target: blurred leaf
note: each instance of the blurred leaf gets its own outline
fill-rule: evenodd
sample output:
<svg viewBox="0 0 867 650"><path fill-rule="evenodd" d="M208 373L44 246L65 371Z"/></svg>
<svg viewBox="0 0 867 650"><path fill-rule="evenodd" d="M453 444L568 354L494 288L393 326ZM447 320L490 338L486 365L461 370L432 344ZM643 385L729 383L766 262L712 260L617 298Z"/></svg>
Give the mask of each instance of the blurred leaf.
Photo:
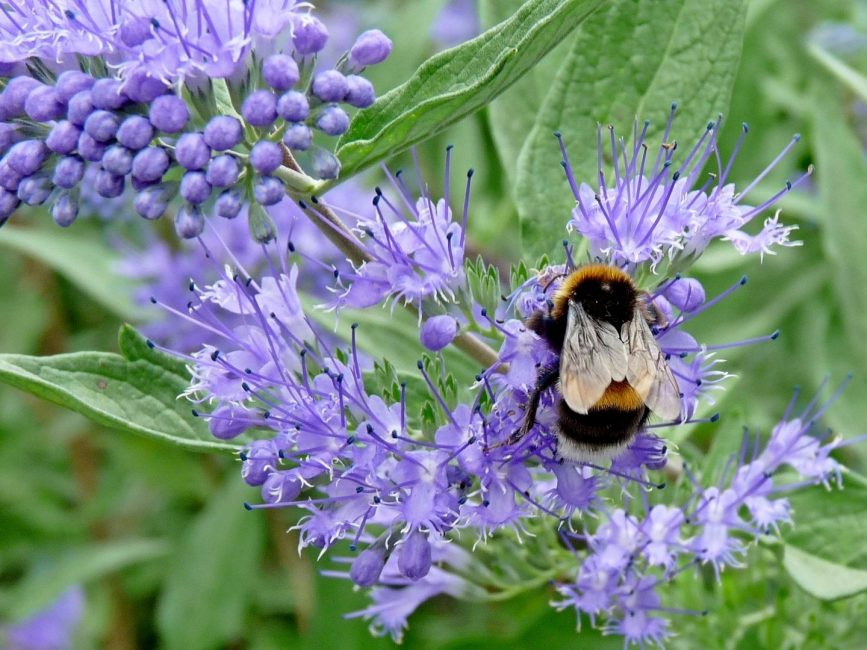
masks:
<svg viewBox="0 0 867 650"><path fill-rule="evenodd" d="M8 608L8 619L15 620L25 617L45 607L70 586L83 584L137 563L165 555L168 549L162 541L133 539L92 545L86 548L75 549L65 548L62 556L58 561L36 569L24 583L4 596L10 604Z"/></svg>
<svg viewBox="0 0 867 650"><path fill-rule="evenodd" d="M786 545L784 549L783 565L788 572L798 585L806 591L817 598L824 600L831 600L848 597L867 590L867 572L847 567L837 563L828 561L801 550L794 546Z"/></svg>
<svg viewBox="0 0 867 650"><path fill-rule="evenodd" d="M148 436L199 451L237 451L238 445L220 442L214 439L204 421L193 417L188 402L177 397L189 386L188 376L182 370L183 364L147 346L144 339L127 325L120 332L121 347L125 356L102 352L83 352L43 357L8 354L0 354L0 380L32 394L84 415L95 422L121 431Z"/></svg>
<svg viewBox="0 0 867 650"><path fill-rule="evenodd" d="M784 560L785 568L800 586L815 597L828 600L846 597L867 590L867 551L862 543L867 533L867 487L863 484L847 480L845 489L829 491L816 488L801 490L790 497L797 524L793 531L787 533Z"/></svg>
<svg viewBox="0 0 867 650"><path fill-rule="evenodd" d="M796 523L794 529L786 533L786 543L827 561L857 569L867 571L867 547L863 544L867 534L867 487L846 479L845 488L828 491L817 487L798 491L790 497Z"/></svg>
<svg viewBox="0 0 867 650"><path fill-rule="evenodd" d="M813 129L817 159L817 180L823 207L823 224L826 258L834 278L833 287L837 294L845 328L848 332L853 365L862 367L867 365L867 274L867 221L864 216L864 207L867 203L867 162L864 158L863 146L856 134L847 126L838 91L831 83L818 81L818 76L812 94Z"/></svg>
<svg viewBox="0 0 867 650"><path fill-rule="evenodd" d="M227 642L242 636L245 616L254 583L258 580L265 537L264 531L265 517L260 513L246 511L242 504L244 499L249 497L251 489L235 472L230 472L222 488L209 501L205 509L194 521L182 540L172 562L157 609L157 625L166 649L192 650L225 646Z"/></svg>
<svg viewBox="0 0 867 650"><path fill-rule="evenodd" d="M434 56L422 64L411 79L382 97L370 108L358 113L353 120L348 131L341 139L337 154L342 166L342 177L346 178L371 165L405 150L480 109L517 80L596 8L602 0L529 0L510 18L472 40Z"/></svg>
<svg viewBox="0 0 867 650"><path fill-rule="evenodd" d="M856 94L863 102L867 102L867 79L856 70L827 50L816 43L811 43L808 47L809 52L813 58L829 72Z"/></svg>
<svg viewBox="0 0 867 650"><path fill-rule="evenodd" d="M521 152L518 164L516 198L522 223L523 249L528 260L552 251L575 204L560 163L561 154L552 133L559 130L572 151L571 161L576 179L594 184L597 178L597 156L590 153L595 145L597 124L615 124L623 136L631 129L634 118L650 120L656 132L663 128L672 101L681 101L674 135L689 145L701 135L708 120L727 110L742 47L746 1L742 0L676 0L660 3L625 0L594 14L581 26L568 57L563 62Z"/></svg>
<svg viewBox="0 0 867 650"><path fill-rule="evenodd" d="M48 230L8 226L0 232L0 244L35 258L63 276L104 307L122 319L135 320L143 318L144 311L132 302L134 282L117 274L114 267L119 260L118 254L101 244L97 237L68 232L55 228Z"/></svg>
<svg viewBox="0 0 867 650"><path fill-rule="evenodd" d="M514 190L517 174L517 165L520 152L533 126L547 91L551 86L563 60L567 55L574 38L570 35L545 56L540 62L488 106L493 139L502 164L506 172L510 188ZM507 19L523 4L523 0L479 0L479 12L483 27L487 28Z"/></svg>

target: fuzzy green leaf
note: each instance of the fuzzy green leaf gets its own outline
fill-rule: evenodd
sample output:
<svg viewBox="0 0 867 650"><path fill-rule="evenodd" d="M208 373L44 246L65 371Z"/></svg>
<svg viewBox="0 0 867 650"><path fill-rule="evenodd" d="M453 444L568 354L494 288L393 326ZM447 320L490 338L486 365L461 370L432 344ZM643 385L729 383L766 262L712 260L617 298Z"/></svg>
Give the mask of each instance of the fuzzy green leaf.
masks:
<svg viewBox="0 0 867 650"><path fill-rule="evenodd" d="M237 451L238 446L213 439L204 421L193 417L189 404L178 396L187 388L189 377L182 363L148 347L144 339L129 326L123 326L119 338L123 355L103 352L82 352L43 357L9 354L0 354L0 380L41 398L82 414L95 422L117 430L147 436L199 451Z"/></svg>
<svg viewBox="0 0 867 650"><path fill-rule="evenodd" d="M575 202L560 165L561 156L553 131L560 131L570 149L573 169L578 182L596 183L596 124L614 124L621 135L629 135L635 117L650 120L657 131L664 126L672 101L680 102L674 136L687 143L698 138L708 120L727 110L743 43L746 3L742 0L676 0L660 3L624 0L594 14L582 25L544 101L519 157L515 195L522 224L523 248L529 260L551 249L560 239Z"/></svg>
<svg viewBox="0 0 867 650"><path fill-rule="evenodd" d="M862 543L867 533L867 487L847 478L845 488L828 491L818 488L806 489L793 494L790 498L796 522L794 529L786 533L785 568L800 586L816 597L829 600L853 595L867 590L867 551Z"/></svg>
<svg viewBox="0 0 867 650"><path fill-rule="evenodd" d="M562 40L600 4L603 0L528 0L509 18L472 40L440 53L426 61L407 82L378 99L375 105L355 115L348 132L342 137L337 153L344 178L409 148L480 109L516 81Z"/></svg>

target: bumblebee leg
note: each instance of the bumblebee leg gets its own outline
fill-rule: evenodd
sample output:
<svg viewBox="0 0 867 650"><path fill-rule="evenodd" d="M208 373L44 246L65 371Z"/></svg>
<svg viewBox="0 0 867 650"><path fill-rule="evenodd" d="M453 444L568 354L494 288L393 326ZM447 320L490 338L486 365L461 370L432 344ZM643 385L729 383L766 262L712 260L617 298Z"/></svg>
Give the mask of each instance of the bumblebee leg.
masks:
<svg viewBox="0 0 867 650"><path fill-rule="evenodd" d="M530 395L529 399L525 407L525 412L523 424L519 430L510 437L509 444L514 444L524 437L534 425L536 421L536 415L542 393L555 384L559 377L560 364L559 366L559 359L556 363L541 370L538 376L537 383Z"/></svg>

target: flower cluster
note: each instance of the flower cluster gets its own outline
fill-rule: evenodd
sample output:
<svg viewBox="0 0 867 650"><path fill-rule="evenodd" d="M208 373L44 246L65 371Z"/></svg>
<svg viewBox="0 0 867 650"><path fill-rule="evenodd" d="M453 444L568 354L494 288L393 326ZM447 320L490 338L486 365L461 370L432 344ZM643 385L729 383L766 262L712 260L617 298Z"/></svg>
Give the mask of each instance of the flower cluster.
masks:
<svg viewBox="0 0 867 650"><path fill-rule="evenodd" d="M745 278L712 299L696 279L684 276L653 277L657 252L684 251L697 256L714 235L734 238L735 225L717 232L720 213L693 209L721 193L693 189L691 172L664 182L657 169L647 187L644 166L618 175L619 204L612 191L585 220L618 235L603 245L588 229L591 248L610 263L628 268L642 284L644 307L658 315L651 331L677 382L681 403L679 419L646 424L611 460L566 461L559 451L554 408L560 397L556 386L542 393L535 426L520 437L525 408L541 372L557 354L524 322L531 314L547 311L563 277L576 266L567 242L565 262L532 273L522 266L512 271L511 292L503 292L496 269L464 260L470 173L459 222L448 207L448 181L444 199L437 202L421 182L415 198L398 174L390 176L395 198L378 188L368 212L334 210L354 219L359 264L328 263L290 243L298 258L257 279L238 263L211 285L193 285L187 317L217 338L187 358L195 378L187 393L217 438L243 440L242 478L261 492L261 501L249 509L295 507L304 512L297 524L301 545L328 551L343 539L349 542L348 571L329 572L371 589L374 605L357 614L372 619L372 629L399 638L412 610L437 593L477 599L520 575L522 582L536 585L574 571L575 555L566 549L578 537L586 542L576 583L562 586L563 602L594 618L604 616L610 629L635 642L659 641L669 634L656 589L683 570L683 561L733 567L745 548L740 533L770 530L788 519L788 510L769 476L784 463L797 468L808 482L825 481L838 470L828 454L836 444L823 445L806 434L822 411L780 424L765 450L741 465L730 487L703 487L696 481L690 502L682 506L625 498L636 487L655 496L663 486L655 473L668 465L668 444L656 433L684 423L715 422L718 416L701 417L702 405L727 376L714 356L717 350L776 338L776 334L729 344L701 345L683 327L744 285ZM298 289L299 266L332 276L330 309L407 305L421 319L420 339L425 349L414 368L396 367L388 350L372 350L365 326L354 325L345 344L319 328L304 311ZM510 553L510 569L499 576L462 547L486 542L494 534L499 542L532 545L550 561L546 570L531 560L516 569L526 551ZM469 376L449 367L444 349L453 341L469 347L490 345L497 350L479 373ZM678 241L660 227L662 214L682 226ZM619 235L638 232L647 256L635 257L631 241ZM649 223L646 192L665 194ZM661 171L674 165L665 146ZM699 144L679 167L689 170ZM683 200L669 201L676 183Z"/></svg>
<svg viewBox="0 0 867 650"><path fill-rule="evenodd" d="M613 127L609 127L610 153L613 163L614 184L610 187L603 171L603 137L601 125L597 132L598 162L598 187L576 182L561 138L564 168L577 204L570 224L588 243L592 255L602 257L617 265L635 266L648 262L653 270L666 258L674 268L687 264L704 250L712 240L719 238L729 241L741 253L773 253L773 246L796 246L789 238L795 227L779 224L778 215L767 218L759 234L751 235L742 230L743 226L765 211L812 173L812 168L758 206L743 205L742 201L800 139L797 135L754 181L738 193L727 179L748 130L746 123L731 156L724 166L716 148L721 119L709 122L705 131L681 160L676 161L677 141L669 141L677 107L674 103L656 155L652 155L646 143L649 123L645 122L640 132L636 123L631 144L617 137ZM715 155L718 169L701 182L701 175L711 157Z"/></svg>
<svg viewBox="0 0 867 650"><path fill-rule="evenodd" d="M214 342L218 337L185 319L190 299L189 284L205 284L218 280L225 262L230 261L257 275L268 269L268 253L263 252L262 245L251 239L244 223L248 207L243 206L238 219L211 221L198 239L190 241L184 239L175 247L155 235L150 229L146 229L140 241L126 235L112 237L123 254L117 266L119 274L137 282L133 300L142 307L158 302L165 310L152 310L152 318L141 327L143 333L177 350L188 352L199 348L203 342ZM265 208L280 234L278 245L290 242L294 249L316 251L316 259L323 264L339 264L341 260L337 250L319 229L314 226L295 202L285 197L281 202ZM328 192L323 199L335 206L356 206L368 202L368 190L354 177ZM301 279L304 290L323 299L328 296L327 286L330 276L307 274ZM210 263L203 266L203 252Z"/></svg>
<svg viewBox="0 0 867 650"><path fill-rule="evenodd" d="M325 47L329 32L304 3L227 3L210 0L182 0L126 6L117 12L113 2L96 0L59 9L54 2L37 3L31 12L14 4L1 16L6 30L16 35L3 60L32 60L29 70L8 80L0 98L0 221L5 221L21 204L38 205L51 201L53 218L61 227L71 225L79 211L79 189L89 168L96 169L92 185L101 198L119 197L128 183L136 190L135 210L147 220L161 217L177 195L183 200L174 217L179 236L192 239L202 233L206 211L232 220L249 203L253 236L264 242L274 234L262 207L277 204L286 193L285 183L307 167L316 178L337 178L340 163L328 149L314 142L315 132L324 138L342 135L350 124L345 107L365 108L376 99L372 84L359 74L365 67L383 61L391 51L391 41L377 29L362 33L332 69L316 70L316 54ZM80 55L85 69L79 69L75 55Z"/></svg>
<svg viewBox="0 0 867 650"><path fill-rule="evenodd" d="M564 598L555 605L561 609L570 607L589 616L591 621L603 613L607 619L606 629L622 636L631 644L661 643L671 634L657 588L693 566L709 564L717 575L726 567L741 568L748 549L742 537L757 539L760 535L779 534L781 525L792 523L789 500L783 494L801 486L841 482L841 465L830 456L831 452L854 441L822 440L814 436L818 420L831 400L820 407L815 400L797 418L787 414L774 428L765 444L745 433L739 455L725 467L735 467L732 475L722 477L718 485L705 487L686 466L686 474L693 487L692 497L680 506L645 504L643 511L632 513L618 507L610 513L606 522L593 531L586 529L579 538L586 541L589 551L581 562L574 581L559 585L558 590ZM796 479L775 477L786 466L795 471Z"/></svg>

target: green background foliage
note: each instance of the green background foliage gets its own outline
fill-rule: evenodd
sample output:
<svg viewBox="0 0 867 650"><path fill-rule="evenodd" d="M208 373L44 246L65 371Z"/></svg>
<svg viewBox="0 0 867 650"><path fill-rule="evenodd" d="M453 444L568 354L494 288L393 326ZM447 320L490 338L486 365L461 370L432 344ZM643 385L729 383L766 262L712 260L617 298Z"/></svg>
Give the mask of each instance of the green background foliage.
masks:
<svg viewBox="0 0 867 650"><path fill-rule="evenodd" d="M629 131L635 114L661 128L672 100L680 104L676 135L686 143L720 112L726 115L720 150L730 152L746 119L752 128L732 177L743 186L799 131L804 135L797 149L754 190L752 203L764 200L814 162L814 179L781 202L785 222L797 224L803 245L763 259L742 258L724 244L713 246L693 270L712 295L749 274L750 283L690 328L700 341L715 343L782 330L776 343L725 352L726 369L736 374L714 408L722 413L720 423L680 429L674 434L683 454L704 455L702 475L711 481L740 442L741 426L767 433L784 411L796 384L810 397L828 374L833 385L852 371L853 383L825 417L831 429L848 438L864 433L867 416L867 160L867 15L862 4L845 0L647 0L546 2L510 0L478 0L483 25L506 24L462 49L439 55L449 67L419 66L437 51L426 30L444 1L384 0L345 3L321 1L322 9L354 8L362 28L378 26L395 38L391 61L370 73L384 101L355 121L339 150L348 170L361 168L419 142L419 161L434 195L441 191L443 150L456 143L454 169L475 168L469 246L497 266L559 253L560 230L572 205L552 131L563 132L579 180L594 180L596 122ZM375 648L392 642L371 637L362 621L340 618L366 603L347 583L321 576L313 552L298 553L292 512L246 512L241 503L258 497L239 480L237 463L175 397L183 388L183 368L152 351L131 331L118 326L150 317L131 304L129 282L117 276L96 222L78 224L72 233L45 227L46 215L33 212L0 231L0 314L0 379L76 411L72 413L5 386L0 393L0 620L14 620L43 606L70 584L84 584L89 599L79 647L252 648ZM851 469L842 492L813 490L792 496L797 526L785 534L785 545L768 538L751 550L747 570L726 572L718 584L712 574L687 573L666 591L669 603L709 615L674 615L674 648L860 647L867 635L867 558L863 542L867 527L867 447L855 445L840 456ZM622 643L584 626L576 638L574 616L550 609L553 590L543 587L495 605L435 599L414 615L404 643L409 648L620 647ZM370 347L414 343L412 316L404 329L385 314L358 314L363 327L376 332ZM411 374L416 357L398 352L392 360L396 372ZM459 375L472 375L472 364L453 358ZM180 445L165 444L160 435L177 436ZM817 28L843 30L823 39Z"/></svg>

